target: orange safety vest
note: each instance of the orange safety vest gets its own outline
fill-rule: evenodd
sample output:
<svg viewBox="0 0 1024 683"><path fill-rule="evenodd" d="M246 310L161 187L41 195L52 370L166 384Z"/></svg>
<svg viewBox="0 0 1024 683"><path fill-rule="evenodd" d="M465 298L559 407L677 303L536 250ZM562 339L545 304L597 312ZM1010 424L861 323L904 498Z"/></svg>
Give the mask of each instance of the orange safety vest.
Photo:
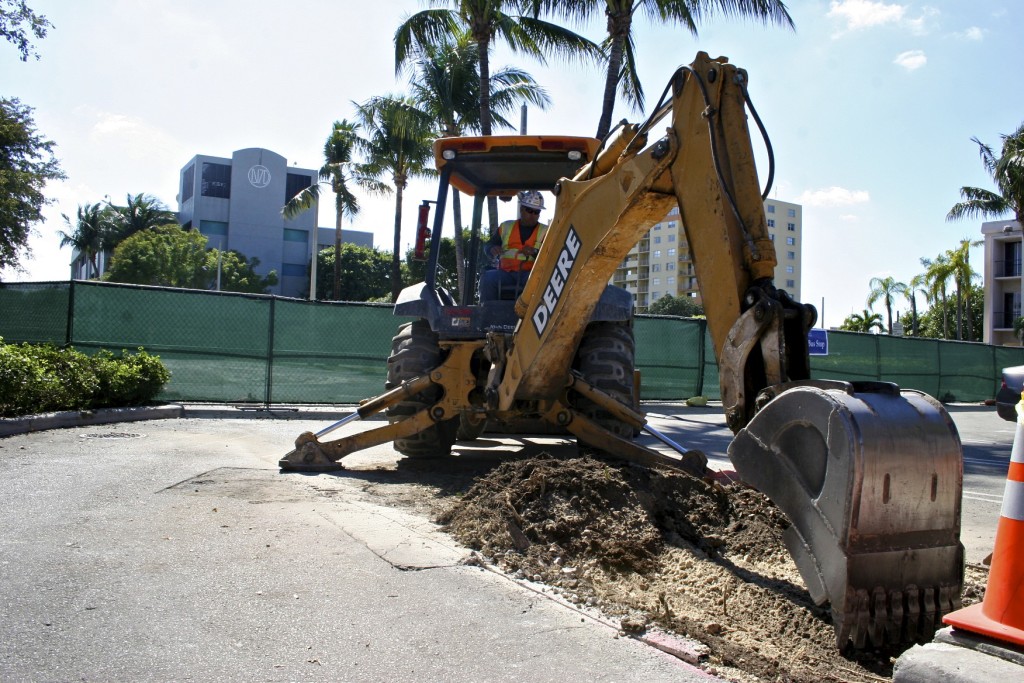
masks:
<svg viewBox="0 0 1024 683"><path fill-rule="evenodd" d="M513 272L528 271L532 268L534 257L522 253L521 248L526 247L533 247L543 240L543 235L547 227L544 223L539 223L525 243L521 240L521 236L518 220L504 221L500 227L502 242L502 253L500 261L500 268L505 271Z"/></svg>

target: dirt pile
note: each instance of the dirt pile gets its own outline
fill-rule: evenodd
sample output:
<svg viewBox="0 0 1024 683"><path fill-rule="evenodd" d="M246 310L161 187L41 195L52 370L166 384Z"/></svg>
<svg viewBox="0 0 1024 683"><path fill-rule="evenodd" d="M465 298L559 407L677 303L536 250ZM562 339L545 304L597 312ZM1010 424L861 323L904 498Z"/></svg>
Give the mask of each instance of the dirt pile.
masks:
<svg viewBox="0 0 1024 683"><path fill-rule="evenodd" d="M510 574L550 585L574 602L591 606L622 620L624 631L659 626L701 641L711 649L707 666L718 674L739 680L824 681L879 681L891 676L892 660L900 651L838 652L828 610L814 606L780 537L788 524L779 510L760 493L735 485L724 486L679 473L659 471L585 457L557 458L546 455L505 463L480 478L438 518L453 535ZM967 590L981 596L976 583Z"/></svg>

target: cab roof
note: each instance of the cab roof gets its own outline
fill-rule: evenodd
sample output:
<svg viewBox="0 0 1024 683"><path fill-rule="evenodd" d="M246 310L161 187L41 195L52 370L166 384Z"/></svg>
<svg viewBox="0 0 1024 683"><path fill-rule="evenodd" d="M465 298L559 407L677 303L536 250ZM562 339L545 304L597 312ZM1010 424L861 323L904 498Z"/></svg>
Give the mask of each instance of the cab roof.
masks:
<svg viewBox="0 0 1024 683"><path fill-rule="evenodd" d="M450 184L462 192L471 195L511 196L522 190L550 191L560 179L574 176L581 167L592 160L601 143L596 138L563 136L478 136L444 138L438 139L433 146L436 167L439 172L450 168Z"/></svg>

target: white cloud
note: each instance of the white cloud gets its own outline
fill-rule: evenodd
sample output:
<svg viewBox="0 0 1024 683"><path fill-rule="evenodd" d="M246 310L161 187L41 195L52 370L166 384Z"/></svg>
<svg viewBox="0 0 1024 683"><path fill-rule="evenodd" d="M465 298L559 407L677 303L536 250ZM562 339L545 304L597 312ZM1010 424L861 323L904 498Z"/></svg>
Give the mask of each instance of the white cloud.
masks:
<svg viewBox="0 0 1024 683"><path fill-rule="evenodd" d="M901 53L895 58L893 62L909 71L913 71L926 65L928 59L922 50L912 50Z"/></svg>
<svg viewBox="0 0 1024 683"><path fill-rule="evenodd" d="M973 26L965 30L964 32L956 34L958 38L960 38L975 41L979 41L983 40L984 34L984 30L979 27Z"/></svg>
<svg viewBox="0 0 1024 683"><path fill-rule="evenodd" d="M854 30L892 23L899 23L904 17L906 10L904 6L896 4L887 4L870 0L833 0L830 4L830 9L827 16L831 18L837 18L846 21L846 30Z"/></svg>
<svg viewBox="0 0 1024 683"><path fill-rule="evenodd" d="M832 0L827 17L844 23L843 29L832 37L837 38L847 32L889 25L904 29L915 35L923 35L928 33L929 25L940 13L937 9L925 6L920 11L920 16L914 17L908 16L908 5L871 0Z"/></svg>
<svg viewBox="0 0 1024 683"><path fill-rule="evenodd" d="M851 190L834 186L817 190L806 190L796 199L796 203L806 206L830 207L841 206L847 206L866 203L870 201L869 192L861 190Z"/></svg>

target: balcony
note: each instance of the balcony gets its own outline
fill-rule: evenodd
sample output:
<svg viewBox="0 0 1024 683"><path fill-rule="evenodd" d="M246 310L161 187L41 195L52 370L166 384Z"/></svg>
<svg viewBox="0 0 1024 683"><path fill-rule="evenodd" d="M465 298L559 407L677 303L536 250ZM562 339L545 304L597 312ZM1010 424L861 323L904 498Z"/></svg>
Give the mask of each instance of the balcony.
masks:
<svg viewBox="0 0 1024 683"><path fill-rule="evenodd" d="M994 277L1020 277L1022 273L1021 263L1021 259L998 259L993 263Z"/></svg>
<svg viewBox="0 0 1024 683"><path fill-rule="evenodd" d="M998 330L1012 330L1014 321L1017 318L1021 316L1021 312L1018 308L1017 310L1007 311L996 311L992 312L993 329Z"/></svg>

